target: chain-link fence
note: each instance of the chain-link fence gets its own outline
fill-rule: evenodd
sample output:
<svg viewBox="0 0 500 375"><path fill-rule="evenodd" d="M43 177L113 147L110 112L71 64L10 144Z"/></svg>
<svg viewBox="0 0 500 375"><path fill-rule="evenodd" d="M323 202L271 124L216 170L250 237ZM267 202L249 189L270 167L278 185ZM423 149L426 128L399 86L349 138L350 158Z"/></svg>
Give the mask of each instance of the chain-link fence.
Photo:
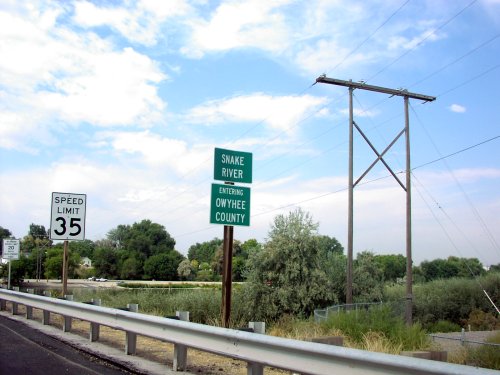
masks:
<svg viewBox="0 0 500 375"><path fill-rule="evenodd" d="M347 311L355 313L359 311L365 311L375 306L381 306L384 304L381 302L377 302L373 303L364 303L344 304L336 305L328 307L324 309L314 309L314 318L316 322L322 322L326 321L331 314L336 314L340 312L347 312Z"/></svg>

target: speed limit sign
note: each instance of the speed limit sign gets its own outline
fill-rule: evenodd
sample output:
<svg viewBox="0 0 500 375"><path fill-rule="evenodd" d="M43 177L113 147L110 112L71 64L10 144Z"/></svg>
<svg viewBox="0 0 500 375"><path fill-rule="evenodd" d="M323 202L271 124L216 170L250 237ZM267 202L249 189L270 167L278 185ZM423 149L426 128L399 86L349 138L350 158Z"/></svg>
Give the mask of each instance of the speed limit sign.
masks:
<svg viewBox="0 0 500 375"><path fill-rule="evenodd" d="M51 216L50 239L55 240L85 240L85 224L86 202L86 194L78 194L54 192L52 193Z"/></svg>

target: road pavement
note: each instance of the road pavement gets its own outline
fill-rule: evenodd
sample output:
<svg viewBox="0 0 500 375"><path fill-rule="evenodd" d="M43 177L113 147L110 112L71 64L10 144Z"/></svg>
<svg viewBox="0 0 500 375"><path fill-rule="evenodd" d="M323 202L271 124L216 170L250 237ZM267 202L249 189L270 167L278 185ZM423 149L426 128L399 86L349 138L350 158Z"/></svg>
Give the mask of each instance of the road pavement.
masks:
<svg viewBox="0 0 500 375"><path fill-rule="evenodd" d="M29 327L21 322L0 315L0 375L7 375L49 375L69 374L90 375L100 374L105 375L134 374L134 373L109 362L83 352Z"/></svg>

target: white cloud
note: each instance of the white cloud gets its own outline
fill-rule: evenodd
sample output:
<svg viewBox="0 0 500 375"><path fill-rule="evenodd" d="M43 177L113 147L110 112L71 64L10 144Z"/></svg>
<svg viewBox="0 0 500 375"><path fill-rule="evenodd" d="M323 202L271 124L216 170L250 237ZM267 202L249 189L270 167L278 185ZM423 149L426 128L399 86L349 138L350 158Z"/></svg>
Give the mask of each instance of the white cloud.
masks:
<svg viewBox="0 0 500 375"><path fill-rule="evenodd" d="M31 8L26 4L17 4L7 11L0 9L0 38L2 42L0 46L0 97L0 116L5 121L2 125L2 147L14 147L19 150L35 152L37 142L51 142L49 134L68 124L77 124L84 122L100 126L147 125L162 121L165 104L158 94L158 84L168 78L152 59L130 48L118 50L108 41L91 32L84 33L71 30L58 21L68 10L60 3L48 3L42 10ZM33 140L25 135L34 132L41 136Z"/></svg>
<svg viewBox="0 0 500 375"><path fill-rule="evenodd" d="M312 95L292 96L272 96L260 93L249 95L244 95L226 99L210 101L192 109L188 115L189 120L196 123L212 124L234 122L262 122L275 129L294 132L292 131L300 122L319 109L320 106L326 102L325 98L310 96Z"/></svg>
<svg viewBox="0 0 500 375"><path fill-rule="evenodd" d="M205 52L224 51L237 48L247 48L252 47L277 53L281 52L288 46L289 38L289 33L284 14L279 12L280 7L291 2L288 0L272 1L262 0L252 0L248 1L237 1L222 3L215 11L209 20L199 19L192 20L189 25L193 29L188 46L182 48L182 52L191 57L201 57Z"/></svg>
<svg viewBox="0 0 500 375"><path fill-rule="evenodd" d="M94 125L99 125L103 126L114 125L148 124L159 120L165 105L160 98L154 85L166 78L149 58L136 52L129 47L120 52L106 51L91 51L98 54L80 53L76 56L67 56L81 63L81 68L76 72L70 72L64 77L60 77L54 84L54 90L40 90L35 96L41 107L56 113L65 120L72 122L86 121Z"/></svg>
<svg viewBox="0 0 500 375"><path fill-rule="evenodd" d="M117 31L130 41L147 45L153 45L157 43L158 39L161 35L161 24L170 18L184 15L190 12L190 7L185 0L171 0L165 1L143 0L136 2L131 2L129 7L123 7L117 6L113 7L99 6L87 1L80 1L75 4L75 8L74 21L82 27L90 28L102 26L108 26Z"/></svg>
<svg viewBox="0 0 500 375"><path fill-rule="evenodd" d="M198 168L208 161L212 161L213 146L203 145L199 145L191 147L184 141L162 137L149 131L141 132L103 132L98 135L97 139L101 147L110 147L118 153L133 154L137 154L141 156L143 161L153 168L166 166L177 173L183 175Z"/></svg>
<svg viewBox="0 0 500 375"><path fill-rule="evenodd" d="M452 105L448 107L450 111L457 113L465 113L466 111L466 107L456 104L452 104Z"/></svg>

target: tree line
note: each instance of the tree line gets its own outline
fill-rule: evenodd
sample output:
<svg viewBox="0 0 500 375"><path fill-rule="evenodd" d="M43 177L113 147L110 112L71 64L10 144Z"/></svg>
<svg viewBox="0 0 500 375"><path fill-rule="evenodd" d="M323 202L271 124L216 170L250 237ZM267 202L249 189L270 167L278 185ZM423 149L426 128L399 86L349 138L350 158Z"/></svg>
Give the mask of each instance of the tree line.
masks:
<svg viewBox="0 0 500 375"><path fill-rule="evenodd" d="M286 215L277 215L271 226L267 240L264 244L252 239L243 242L235 240L233 246L233 281L247 281L255 284L256 297L264 302L267 295L272 295L279 289L281 295L294 295L293 300L301 300L297 310L305 311L314 305L345 300L345 287L347 259L343 247L336 238L318 234L318 225L307 212L299 209ZM222 239L217 238L192 245L185 256L175 249L175 240L162 225L146 219L131 225L120 225L109 231L104 239L98 240L73 241L69 243L69 278L101 277L110 279L137 280L172 280L219 281L222 273ZM369 251L359 252L354 261L353 290L355 301L381 301L384 285L388 283L403 283L406 272L406 258L399 254L379 255ZM22 255L19 260L12 262L12 281L26 278L61 278L63 243L54 244L49 238L48 232L42 225L30 224L27 235L21 239ZM434 259L413 267L414 282L422 282L455 277L470 277L483 275L486 271L478 258L469 258L450 257L446 259ZM0 238L11 238L11 231L0 226ZM92 267L81 266L84 258L91 259ZM491 267L491 271L500 271L500 264ZM6 276L5 264L1 271Z"/></svg>

